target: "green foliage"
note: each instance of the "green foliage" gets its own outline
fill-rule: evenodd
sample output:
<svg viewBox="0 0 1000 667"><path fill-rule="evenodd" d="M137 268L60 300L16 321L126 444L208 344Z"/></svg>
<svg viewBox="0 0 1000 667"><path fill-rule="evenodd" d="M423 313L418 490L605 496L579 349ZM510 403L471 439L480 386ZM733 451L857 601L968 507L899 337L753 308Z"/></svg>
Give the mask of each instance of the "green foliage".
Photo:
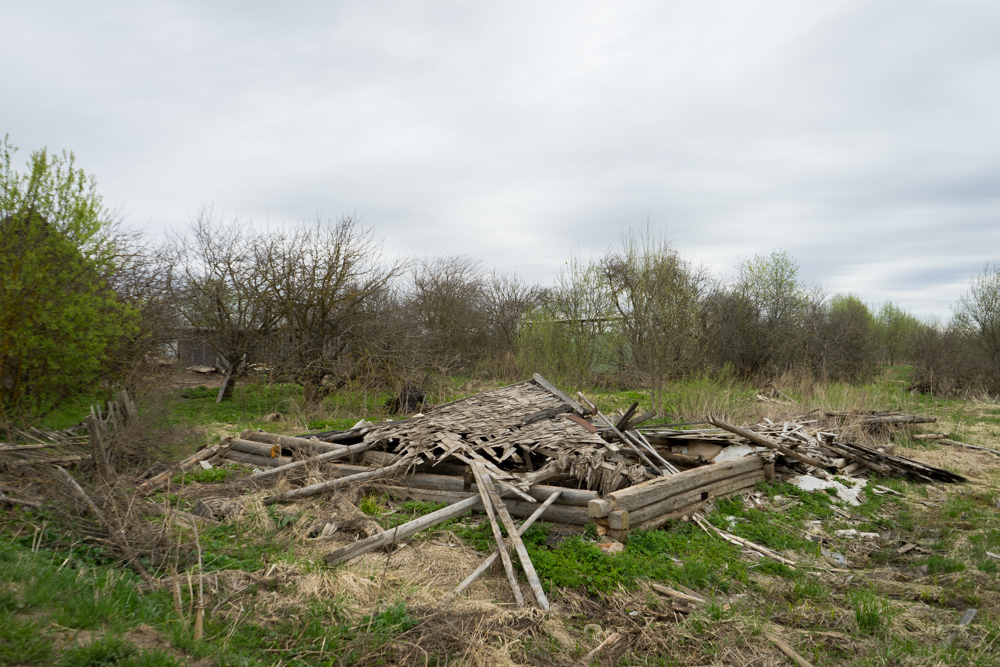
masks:
<svg viewBox="0 0 1000 667"><path fill-rule="evenodd" d="M53 653L53 643L44 623L37 621L30 621L16 618L12 611L0 612L0 666L23 664L36 664L48 661Z"/></svg>
<svg viewBox="0 0 1000 667"><path fill-rule="evenodd" d="M670 531L634 531L624 551L610 556L594 544L580 537L570 537L551 550L544 547L544 539L531 538L524 540L543 585L571 588L596 596L612 593L620 588L633 589L643 580L673 582L694 588L714 587L724 591L729 590L733 581L746 582L746 569L733 546L722 542L688 523L672 526Z"/></svg>
<svg viewBox="0 0 1000 667"><path fill-rule="evenodd" d="M517 344L519 369L527 377L536 372L554 382L580 386L588 385L593 373L610 370L617 366L620 347L614 322L615 314L608 289L596 264L574 256L559 274L556 287L549 291L543 303L528 315L521 327Z"/></svg>
<svg viewBox="0 0 1000 667"><path fill-rule="evenodd" d="M236 473L232 468L219 467L215 467L210 469L203 469L199 468L176 474L172 479L172 484L179 485L191 483L195 482L200 483L214 483L224 481Z"/></svg>
<svg viewBox="0 0 1000 667"><path fill-rule="evenodd" d="M930 555L925 562L928 567L928 574L942 574L962 571L966 569L966 565L963 563L954 559L938 555Z"/></svg>
<svg viewBox="0 0 1000 667"><path fill-rule="evenodd" d="M111 215L104 209L93 178L74 166L74 155L50 155L45 149L30 154L27 172L19 173L13 166L14 149L6 137L0 145L0 380L0 415L14 420L48 412L72 394L91 391L109 370L109 355L137 330L137 312L118 298L106 282L115 270L115 248L109 234Z"/></svg>
<svg viewBox="0 0 1000 667"><path fill-rule="evenodd" d="M386 513L388 510L386 503L386 498L385 494L375 495L363 495L360 501L358 507L362 512L370 516L378 517Z"/></svg>
<svg viewBox="0 0 1000 667"><path fill-rule="evenodd" d="M67 650L58 663L58 667L180 667L183 663L175 659L163 650L146 651L138 649L134 644L114 635L106 635L86 645L74 647Z"/></svg>
<svg viewBox="0 0 1000 667"><path fill-rule="evenodd" d="M888 627L892 617L892 609L888 600L882 596L872 587L866 587L848 592L847 597L854 610L857 627L860 633L871 635L883 634Z"/></svg>

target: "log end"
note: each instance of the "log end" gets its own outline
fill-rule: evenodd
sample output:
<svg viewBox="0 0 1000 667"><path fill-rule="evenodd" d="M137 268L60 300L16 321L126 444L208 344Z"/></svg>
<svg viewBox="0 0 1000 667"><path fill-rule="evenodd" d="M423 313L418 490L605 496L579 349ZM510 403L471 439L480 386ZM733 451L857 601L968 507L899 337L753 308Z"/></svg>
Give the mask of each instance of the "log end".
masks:
<svg viewBox="0 0 1000 667"><path fill-rule="evenodd" d="M602 499L593 499L588 502L588 514L590 517L597 518L608 517L612 510L611 504L609 501Z"/></svg>

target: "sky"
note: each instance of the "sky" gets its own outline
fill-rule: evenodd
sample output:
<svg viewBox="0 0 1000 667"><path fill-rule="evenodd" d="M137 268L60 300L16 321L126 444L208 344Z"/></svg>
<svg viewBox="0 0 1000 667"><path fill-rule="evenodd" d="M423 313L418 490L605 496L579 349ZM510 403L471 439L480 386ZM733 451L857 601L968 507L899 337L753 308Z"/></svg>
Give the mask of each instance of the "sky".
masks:
<svg viewBox="0 0 1000 667"><path fill-rule="evenodd" d="M951 305L985 265L1000 260L1000 2L845 1L455 2L55 2L0 3L0 131L26 155L33 149L71 150L127 224L156 236L185 228L202 207L274 227L355 214L395 254L468 254L497 269L548 285L572 255L601 257L630 230L660 234L690 260L723 277L754 255L784 249L800 264L800 278L833 293L852 292L873 305L889 300L917 315L950 318Z"/></svg>

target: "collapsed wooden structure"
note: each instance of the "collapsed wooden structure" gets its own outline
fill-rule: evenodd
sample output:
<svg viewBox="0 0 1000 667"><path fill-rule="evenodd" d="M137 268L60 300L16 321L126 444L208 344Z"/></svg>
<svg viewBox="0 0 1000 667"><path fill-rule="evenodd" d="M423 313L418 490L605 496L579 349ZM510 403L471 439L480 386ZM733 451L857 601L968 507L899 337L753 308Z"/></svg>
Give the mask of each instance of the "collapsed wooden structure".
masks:
<svg viewBox="0 0 1000 667"><path fill-rule="evenodd" d="M525 603L514 574L513 550L539 607L548 608L547 600L519 535L538 520L576 529L592 523L599 534L624 543L630 531L656 529L675 519L690 519L710 534L794 567L786 557L722 530L705 520L699 513L716 499L749 491L763 480L786 477L842 478L873 473L942 482L965 482L962 476L893 453L891 444L872 449L837 435L847 420L871 429L932 422L933 418L887 413L811 413L782 424L766 421L743 428L711 416L705 423L642 427L655 413L636 414L637 403L609 418L581 393L572 398L537 374L533 379L442 405L407 419L376 424L360 422L349 430L290 436L250 430L199 451L138 485L135 490L142 496L164 486L177 472L222 461L254 467L253 472L237 481L263 489L282 479L281 491L262 498L265 505L292 502L359 483L378 482L381 489L401 499L412 499L445 504L441 509L388 530L382 530L325 554L331 567L376 549L391 547L419 531L472 510L486 513L499 548L454 589L457 595L496 560L501 559L518 603ZM106 452L110 434L135 419L135 407L123 392L103 410L95 408L82 425L60 433L33 431L19 434L28 443L0 445L0 466L13 471L25 465L50 464L101 519L100 511L59 464L91 459L104 482L114 476ZM188 524L217 522L209 515L187 514L139 500L141 512L169 512ZM32 505L32 501L0 494L0 501ZM519 527L511 517L528 517Z"/></svg>
<svg viewBox="0 0 1000 667"><path fill-rule="evenodd" d="M294 437L250 430L199 453L142 485L143 492L152 490L179 469L212 459L255 466L256 470L243 480L261 486L283 477L294 487L265 497L264 505L291 502L354 484L377 482L394 497L445 504L443 509L328 552L325 561L331 567L379 548L392 547L416 532L472 510L485 512L500 548L455 589L460 592L495 560L501 559L518 603L524 604L508 551L513 549L540 608L548 604L519 536L536 520L578 529L593 522L599 534L624 543L630 531L659 528L674 519L691 519L708 532L789 565L795 564L782 556L716 528L698 513L717 498L748 492L763 480L803 474L822 478L876 473L947 482L964 481L961 476L903 457L838 439L835 432L846 415L830 413L778 424L766 421L744 429L710 416L707 428L638 427L654 413L635 415L637 404L610 419L580 393L575 400L536 374L533 379L435 407L426 414L380 424L361 422L348 430ZM905 415L865 414L863 421L880 426L930 422L928 418ZM307 471L323 481L295 486ZM520 527L513 525L513 516L528 518Z"/></svg>

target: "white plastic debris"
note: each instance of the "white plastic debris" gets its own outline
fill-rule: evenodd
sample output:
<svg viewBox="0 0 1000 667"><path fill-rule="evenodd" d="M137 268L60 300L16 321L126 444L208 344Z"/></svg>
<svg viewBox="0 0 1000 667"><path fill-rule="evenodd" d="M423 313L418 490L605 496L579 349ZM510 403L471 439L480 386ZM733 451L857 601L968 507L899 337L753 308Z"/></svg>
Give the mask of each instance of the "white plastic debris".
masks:
<svg viewBox="0 0 1000 667"><path fill-rule="evenodd" d="M805 491L824 491L828 489L834 489L838 498L853 506L859 506L861 502L859 496L868 481L864 479L856 479L846 480L849 484L853 482L853 487L836 480L824 480L808 475L798 475L788 480L789 483Z"/></svg>
<svg viewBox="0 0 1000 667"><path fill-rule="evenodd" d="M728 446L723 449L715 456L714 461L716 464L738 459L745 457L757 451L767 451L766 448L753 446L745 444L737 444Z"/></svg>

